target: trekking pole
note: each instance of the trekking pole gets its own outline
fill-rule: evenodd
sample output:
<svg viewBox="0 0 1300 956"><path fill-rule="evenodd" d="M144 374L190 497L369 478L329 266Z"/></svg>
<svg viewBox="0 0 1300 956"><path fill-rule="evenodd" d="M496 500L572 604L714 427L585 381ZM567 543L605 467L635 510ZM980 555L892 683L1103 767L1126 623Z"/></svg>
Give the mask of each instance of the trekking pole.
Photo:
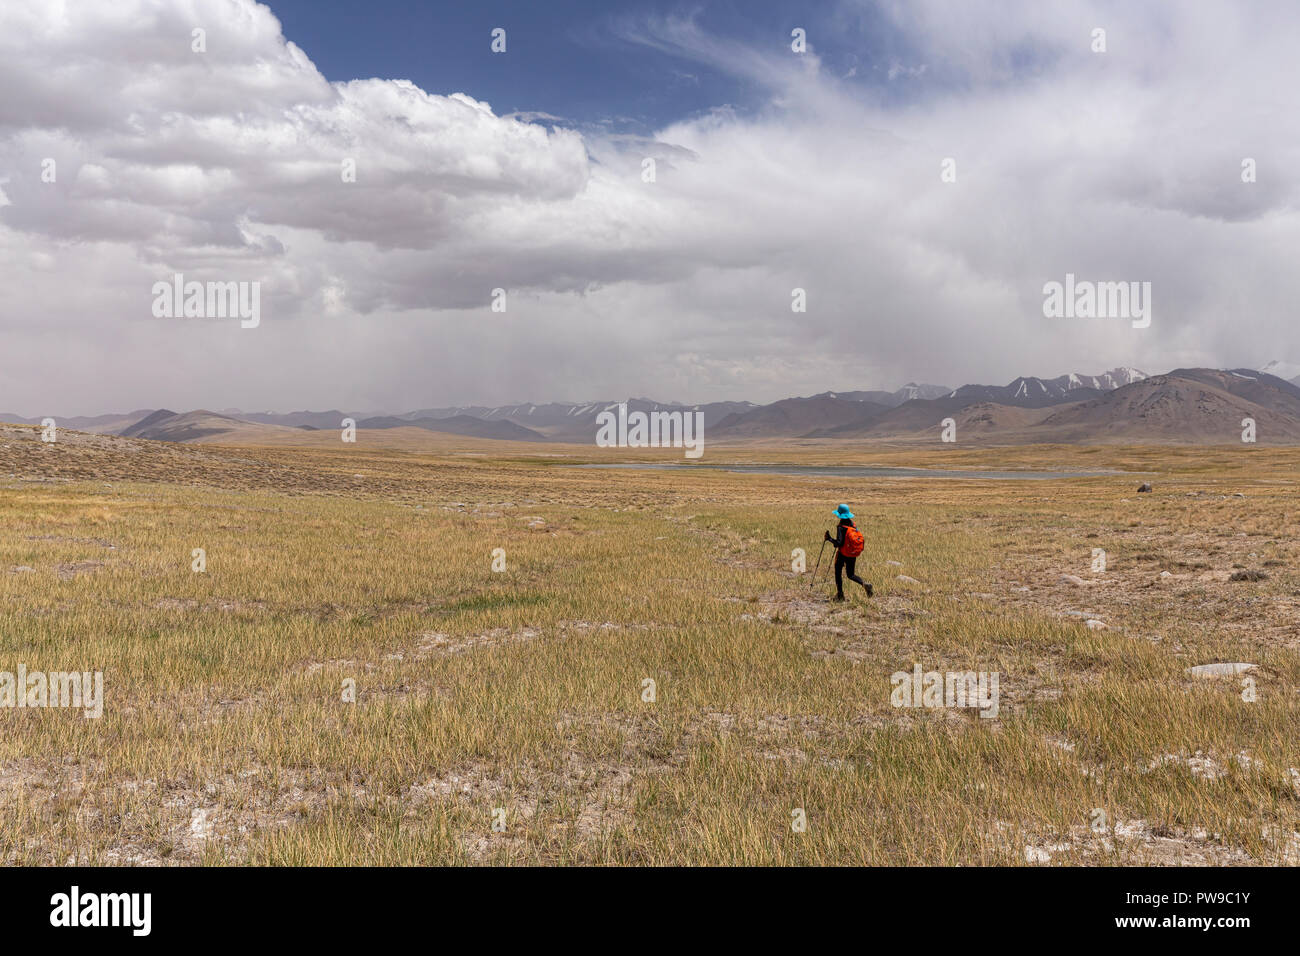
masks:
<svg viewBox="0 0 1300 956"><path fill-rule="evenodd" d="M811 590L816 580L822 556L827 541L823 539L822 545L814 572L813 578L810 580L809 589Z"/></svg>

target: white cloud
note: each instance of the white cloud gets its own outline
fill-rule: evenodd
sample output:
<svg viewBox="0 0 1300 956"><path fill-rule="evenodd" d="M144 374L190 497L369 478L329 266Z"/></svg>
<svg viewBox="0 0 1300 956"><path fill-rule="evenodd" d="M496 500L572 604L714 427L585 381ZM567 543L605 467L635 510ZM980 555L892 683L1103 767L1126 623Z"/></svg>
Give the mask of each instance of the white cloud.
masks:
<svg viewBox="0 0 1300 956"><path fill-rule="evenodd" d="M1300 21L1274 5L890 4L873 8L894 30L894 53L858 73L879 87L829 75L815 51L799 58L780 42L758 49L705 33L691 19L618 23L615 34L674 58L727 71L765 91L768 106L751 115L724 108L670 125L650 140L594 134L497 115L472 92L426 92L401 79L328 83L265 8L244 0L126 0L75 5L13 0L0 7L0 203L0 331L9 354L48 356L10 371L0 411L92 411L150 405L418 407L444 403L668 394L686 400L774 398L807 391L896 385L911 377L957 384L1129 364L1157 371L1180 364L1245 364L1300 355L1289 313L1295 297L1297 118L1290 102ZM261 280L264 319L260 328L150 318L151 283L178 270L198 279ZM1041 285L1066 274L1154 283L1153 327L1137 332L1125 322L1044 320ZM487 311L495 287L511 290L505 316ZM1259 183L1240 183L1240 160L1257 159ZM807 289L809 312L790 313L790 289ZM1092 27L1107 28L1108 53L1089 51ZM942 158L957 160L957 183L939 181ZM190 51L193 27L207 29L207 53ZM657 182L641 181L643 157L656 157ZM43 158L57 160L57 183L41 182ZM356 183L341 181L343 160L356 160ZM859 5L843 4L839 19L851 28Z"/></svg>

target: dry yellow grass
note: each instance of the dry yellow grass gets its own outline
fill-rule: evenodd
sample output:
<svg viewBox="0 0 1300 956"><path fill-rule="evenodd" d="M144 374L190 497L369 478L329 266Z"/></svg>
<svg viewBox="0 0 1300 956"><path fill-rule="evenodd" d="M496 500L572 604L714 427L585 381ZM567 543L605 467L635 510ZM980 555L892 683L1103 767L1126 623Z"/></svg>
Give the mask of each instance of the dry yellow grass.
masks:
<svg viewBox="0 0 1300 956"><path fill-rule="evenodd" d="M1056 481L970 482L569 469L566 462L610 457L593 448L510 447L456 440L437 452L397 447L183 448L65 435L47 447L28 429L6 426L0 439L0 670L103 670L106 702L97 721L66 710L0 709L0 858L19 863L453 864L486 862L687 864L1300 863L1300 674L1294 452L1128 448L950 449L710 449L705 460L833 460L946 467L1133 469L1154 471L1155 493L1137 496L1131 476ZM790 569L793 548L807 548L809 569L833 504L852 503L868 540L863 563L878 595L837 606ZM913 668L999 672L1000 715L892 707L890 674ZM1243 700L1241 680L1189 678L1186 667L1216 661L1253 662L1254 701ZM1107 550L1107 571L1091 572L1092 548ZM192 549L206 549L207 572L191 571ZM1267 573L1261 581L1225 580L1241 569ZM506 571L492 571L493 548L505 549ZM657 700L642 701L644 679L656 681ZM792 830L793 811L805 811L807 831ZM341 699L347 679L356 681L356 703Z"/></svg>

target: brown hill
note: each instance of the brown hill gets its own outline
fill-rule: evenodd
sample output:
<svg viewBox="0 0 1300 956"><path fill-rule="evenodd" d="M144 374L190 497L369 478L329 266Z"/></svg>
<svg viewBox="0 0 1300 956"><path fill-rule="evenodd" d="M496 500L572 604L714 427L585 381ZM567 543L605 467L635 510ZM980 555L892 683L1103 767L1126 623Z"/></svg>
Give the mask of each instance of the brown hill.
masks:
<svg viewBox="0 0 1300 956"><path fill-rule="evenodd" d="M811 433L809 437L844 438L885 437L920 434L929 429L938 429L942 420L953 415L971 404L978 404L965 399L945 397L934 399L915 399L862 420L849 422L832 428L819 429Z"/></svg>
<svg viewBox="0 0 1300 956"><path fill-rule="evenodd" d="M1286 381L1247 370L1178 369L1168 374L1152 377L1114 390L1098 398L1058 408L1031 429L1036 441L1084 442L1113 440L1212 443L1241 442L1243 418L1254 418L1258 443L1290 443L1300 441L1300 389Z"/></svg>
<svg viewBox="0 0 1300 956"><path fill-rule="evenodd" d="M804 436L812 432L821 433L838 427L865 423L882 413L889 411L887 406L875 402L854 400L824 395L805 398L784 399L740 414L733 414L723 418L708 434L722 439L778 436Z"/></svg>
<svg viewBox="0 0 1300 956"><path fill-rule="evenodd" d="M977 437L1018 433L1039 423L1056 409L1051 407L1031 408L1008 406L992 402L982 402L967 407L952 415L954 419L958 436Z"/></svg>
<svg viewBox="0 0 1300 956"><path fill-rule="evenodd" d="M205 410L197 410L181 414L161 409L119 432L122 437L184 443L207 441L234 443L253 439L292 434L299 430L291 427L247 422Z"/></svg>

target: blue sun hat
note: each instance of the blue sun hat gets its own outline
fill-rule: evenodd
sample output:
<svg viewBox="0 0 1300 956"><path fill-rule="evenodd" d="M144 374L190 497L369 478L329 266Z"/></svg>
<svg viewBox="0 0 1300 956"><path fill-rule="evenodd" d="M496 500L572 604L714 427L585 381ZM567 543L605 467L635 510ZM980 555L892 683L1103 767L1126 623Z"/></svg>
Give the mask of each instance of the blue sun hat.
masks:
<svg viewBox="0 0 1300 956"><path fill-rule="evenodd" d="M844 504L839 504L835 511L835 517L842 519L853 519L853 515L848 506Z"/></svg>

